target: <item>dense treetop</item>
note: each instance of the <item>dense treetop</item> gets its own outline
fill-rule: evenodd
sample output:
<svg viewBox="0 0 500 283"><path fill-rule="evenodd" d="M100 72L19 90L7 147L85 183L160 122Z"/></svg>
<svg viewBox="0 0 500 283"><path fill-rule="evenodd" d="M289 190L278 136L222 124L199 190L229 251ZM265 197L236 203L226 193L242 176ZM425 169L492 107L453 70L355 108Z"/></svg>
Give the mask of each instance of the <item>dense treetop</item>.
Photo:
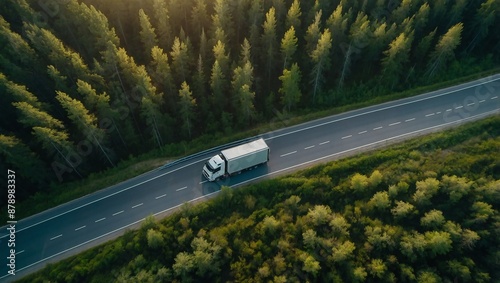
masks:
<svg viewBox="0 0 500 283"><path fill-rule="evenodd" d="M161 0L59 1L5 0L0 2L0 96L2 108L0 115L0 142L1 168L21 169L26 188L46 187L49 182L72 180L115 165L120 160L176 142L207 134L225 133L250 127L273 116L276 111L293 111L340 105L435 81L454 75L494 66L500 61L499 0L372 1L224 0ZM18 191L20 199L34 190Z"/></svg>

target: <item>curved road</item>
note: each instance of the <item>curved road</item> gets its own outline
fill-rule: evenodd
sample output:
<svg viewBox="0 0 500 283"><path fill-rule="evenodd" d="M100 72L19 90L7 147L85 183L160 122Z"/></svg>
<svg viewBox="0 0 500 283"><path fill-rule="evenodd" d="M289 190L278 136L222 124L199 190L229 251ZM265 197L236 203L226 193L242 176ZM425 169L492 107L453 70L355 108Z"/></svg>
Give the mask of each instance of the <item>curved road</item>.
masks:
<svg viewBox="0 0 500 283"><path fill-rule="evenodd" d="M119 235L126 229L138 223L150 214L162 214L179 206L186 202L196 201L216 194L222 185L234 187L258 179L280 174L317 163L335 159L352 153L385 145L389 142L402 140L412 136L433 131L500 112L500 75L496 75L484 79L413 97L353 111L309 122L262 135L271 149L270 160L267 165L217 183L206 182L202 177L201 170L204 162L219 151L223 147L207 151L182 160L167 168L160 168L98 192L33 216L15 223L16 276L9 275L7 266L9 231L6 225L0 229L0 250L1 266L0 281L10 281L41 267L49 262L58 260Z"/></svg>

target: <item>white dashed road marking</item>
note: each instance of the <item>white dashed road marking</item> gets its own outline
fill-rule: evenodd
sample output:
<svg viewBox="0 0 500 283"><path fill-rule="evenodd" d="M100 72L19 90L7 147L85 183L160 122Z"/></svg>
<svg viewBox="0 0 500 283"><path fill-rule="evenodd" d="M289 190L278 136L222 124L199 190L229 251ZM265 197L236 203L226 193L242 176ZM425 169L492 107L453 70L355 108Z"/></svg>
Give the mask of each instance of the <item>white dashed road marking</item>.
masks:
<svg viewBox="0 0 500 283"><path fill-rule="evenodd" d="M96 219L95 223L105 220L107 218L102 218L97 220Z"/></svg>
<svg viewBox="0 0 500 283"><path fill-rule="evenodd" d="M132 206L132 208L135 208L140 206L144 204L142 203Z"/></svg>
<svg viewBox="0 0 500 283"><path fill-rule="evenodd" d="M188 187L186 186L181 188L180 188L175 191L180 191L185 189Z"/></svg>
<svg viewBox="0 0 500 283"><path fill-rule="evenodd" d="M471 103L467 104L467 106L471 106L475 104L476 103Z"/></svg>
<svg viewBox="0 0 500 283"><path fill-rule="evenodd" d="M389 124L389 126L394 126L399 124L402 122L397 122Z"/></svg>
<svg viewBox="0 0 500 283"><path fill-rule="evenodd" d="M367 131L363 131L358 133L360 135L366 133L367 133Z"/></svg>
<svg viewBox="0 0 500 283"><path fill-rule="evenodd" d="M26 250L23 250L21 251L14 253L17 255L22 253Z"/></svg>
<svg viewBox="0 0 500 283"><path fill-rule="evenodd" d="M495 96L491 98L491 100L499 98L497 97L499 96Z"/></svg>
<svg viewBox="0 0 500 283"><path fill-rule="evenodd" d="M111 215L114 216L115 216L124 212L123 210L118 212L117 212Z"/></svg>
<svg viewBox="0 0 500 283"><path fill-rule="evenodd" d="M464 107L462 106L457 106L459 107L455 107L455 109L460 109Z"/></svg>
<svg viewBox="0 0 500 283"><path fill-rule="evenodd" d="M323 145L328 143L331 141L326 141L319 143L319 145Z"/></svg>
<svg viewBox="0 0 500 283"><path fill-rule="evenodd" d="M408 122L416 120L414 119L416 118L413 118L405 120L405 122Z"/></svg>
<svg viewBox="0 0 500 283"><path fill-rule="evenodd" d="M479 103L484 103L486 101L484 100L480 100Z"/></svg>
<svg viewBox="0 0 500 283"><path fill-rule="evenodd" d="M280 155L280 157L288 156L289 155L294 154L298 151L292 151L294 152L290 152L285 154Z"/></svg>
<svg viewBox="0 0 500 283"><path fill-rule="evenodd" d="M435 113L432 113L425 115L425 117L429 117L435 115Z"/></svg>
<svg viewBox="0 0 500 283"><path fill-rule="evenodd" d="M166 194L164 194L162 195L158 196L154 199L158 199L166 196Z"/></svg>
<svg viewBox="0 0 500 283"><path fill-rule="evenodd" d="M311 146L307 146L309 147L304 148L305 150L310 149L316 147L313 145Z"/></svg>
<svg viewBox="0 0 500 283"><path fill-rule="evenodd" d="M352 135L347 135L349 136L342 137L342 139L347 139L352 137Z"/></svg>
<svg viewBox="0 0 500 283"><path fill-rule="evenodd" d="M384 128L381 126L379 127L377 127L373 129L374 131L377 130Z"/></svg>
<svg viewBox="0 0 500 283"><path fill-rule="evenodd" d="M62 235L61 233L60 235L50 238L50 240L52 240L56 239L63 236Z"/></svg>
<svg viewBox="0 0 500 283"><path fill-rule="evenodd" d="M75 231L81 230L82 229L86 227L86 225L85 225L83 226L82 226L78 228L75 229Z"/></svg>

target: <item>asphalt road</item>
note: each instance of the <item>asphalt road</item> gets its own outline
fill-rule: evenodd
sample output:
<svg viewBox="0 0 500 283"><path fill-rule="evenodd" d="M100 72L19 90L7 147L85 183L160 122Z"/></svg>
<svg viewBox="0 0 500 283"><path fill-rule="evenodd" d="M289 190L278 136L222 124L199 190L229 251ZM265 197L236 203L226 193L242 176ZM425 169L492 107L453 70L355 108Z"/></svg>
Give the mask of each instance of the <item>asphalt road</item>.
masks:
<svg viewBox="0 0 500 283"><path fill-rule="evenodd" d="M204 162L225 147L204 152L182 160L166 168L160 168L93 194L19 221L15 224L15 262L16 276L8 275L9 252L8 241L11 236L7 226L0 228L0 280L7 282L51 262L65 257L121 234L126 229L138 223L150 214L158 215L176 208L185 203L204 199L217 193L222 185L235 187L258 179L270 177L365 150L381 146L417 135L435 131L500 112L500 74L484 79L402 100L395 101L317 120L262 135L271 149L269 164L216 183L206 182L200 173Z"/></svg>

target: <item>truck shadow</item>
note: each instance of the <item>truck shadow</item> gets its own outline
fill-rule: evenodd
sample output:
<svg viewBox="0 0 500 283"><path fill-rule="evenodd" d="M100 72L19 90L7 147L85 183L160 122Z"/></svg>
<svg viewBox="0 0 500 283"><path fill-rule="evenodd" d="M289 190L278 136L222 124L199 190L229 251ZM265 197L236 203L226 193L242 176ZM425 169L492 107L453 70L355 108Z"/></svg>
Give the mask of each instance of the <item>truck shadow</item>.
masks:
<svg viewBox="0 0 500 283"><path fill-rule="evenodd" d="M204 182L201 184L202 194L205 195L210 194L220 190L224 186L232 187L235 186L245 185L249 183L261 180L270 172L267 164L258 166L257 168L251 170L247 170L238 174L219 181L210 182L200 174L200 182Z"/></svg>

